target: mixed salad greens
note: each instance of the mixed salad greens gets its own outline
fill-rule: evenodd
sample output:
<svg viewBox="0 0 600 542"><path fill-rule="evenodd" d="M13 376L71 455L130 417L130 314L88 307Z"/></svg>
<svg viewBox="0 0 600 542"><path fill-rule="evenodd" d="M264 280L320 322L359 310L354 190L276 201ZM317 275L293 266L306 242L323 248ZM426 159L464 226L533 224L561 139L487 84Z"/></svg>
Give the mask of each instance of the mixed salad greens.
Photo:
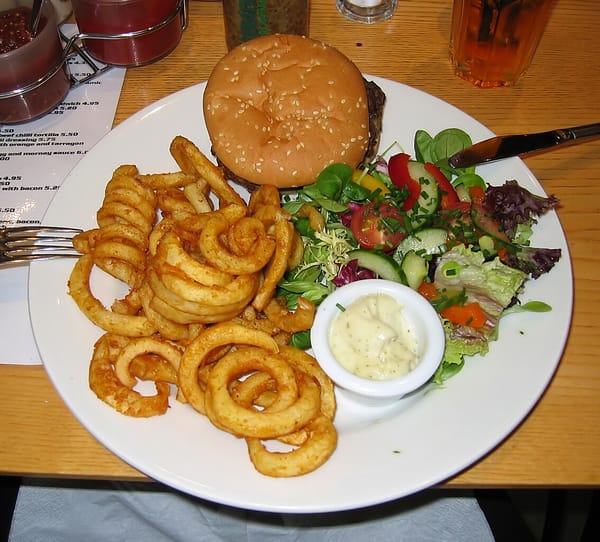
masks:
<svg viewBox="0 0 600 542"><path fill-rule="evenodd" d="M414 136L414 159L395 144L362 169L354 170L346 164L334 164L323 170L314 183L283 199L284 207L292 214L295 226L304 241L305 250L302 262L279 282L278 295L284 297L289 308L294 309L300 295L318 304L338 286L357 280L376 277L405 283L427 298L439 314L446 332L445 356L432 380L439 384L463 368L465 356L487 353L489 341L497 339L498 323L502 315L519 310L546 311L552 308L542 302L519 303L518 297L526 280L537 278L551 269L561 256L560 249L531 247L529 242L537 218L558 205L557 198L536 196L511 179L501 186L491 186L471 168L455 169L448 165L448 157L471 144L471 137L459 128L449 128L433 136L421 129ZM306 349L310 347L309 332L293 335L293 345Z"/></svg>

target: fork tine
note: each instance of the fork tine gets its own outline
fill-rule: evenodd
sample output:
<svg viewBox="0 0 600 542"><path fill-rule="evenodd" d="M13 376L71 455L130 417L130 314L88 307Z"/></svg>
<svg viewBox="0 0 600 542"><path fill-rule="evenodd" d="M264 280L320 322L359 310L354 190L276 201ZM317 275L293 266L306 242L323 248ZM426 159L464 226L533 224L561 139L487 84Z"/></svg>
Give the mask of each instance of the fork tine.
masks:
<svg viewBox="0 0 600 542"><path fill-rule="evenodd" d="M22 249L11 251L7 255L7 259L4 261L0 261L0 263L18 263L27 262L35 260L52 259L71 257L78 257L82 255L71 249L66 248L62 249L56 249L56 247L51 247L55 250L52 252L47 252L34 250Z"/></svg>
<svg viewBox="0 0 600 542"><path fill-rule="evenodd" d="M71 238L78 233L81 233L82 230L77 228L48 226L21 226L17 227L2 228L1 232L3 237L10 238L31 237L35 238L42 237L53 237L60 234L64 234L65 238Z"/></svg>
<svg viewBox="0 0 600 542"><path fill-rule="evenodd" d="M36 226L21 226L12 228L0 228L0 264L25 263L33 260L69 257L77 257L81 255L73 248L72 240L74 236L82 231L81 229L62 227Z"/></svg>

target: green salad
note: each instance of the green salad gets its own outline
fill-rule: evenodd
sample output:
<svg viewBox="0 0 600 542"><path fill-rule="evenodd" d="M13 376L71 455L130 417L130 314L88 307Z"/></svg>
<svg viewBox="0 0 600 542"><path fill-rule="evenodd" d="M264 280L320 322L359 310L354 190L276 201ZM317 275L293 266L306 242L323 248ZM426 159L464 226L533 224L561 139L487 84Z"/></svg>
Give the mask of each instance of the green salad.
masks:
<svg viewBox="0 0 600 542"><path fill-rule="evenodd" d="M534 195L512 179L499 186L491 186L471 168L455 169L448 164L448 158L472 143L469 135L458 128L449 128L434 135L420 129L414 136L414 153L409 155L395 143L373 161L356 170L345 164L334 164L324 169L314 183L283 199L283 207L292 214L295 227L303 239L305 250L301 263L285 275L278 285L278 296L284 297L289 308L294 309L300 295L318 304L337 287L357 280L379 278L400 282L416 290L429 300L441 318L446 332L445 356L432 380L439 384L462 369L466 356L487 353L489 342L497 338L498 322L504 314L520 310L547 311L552 309L542 302L519 303L518 297L526 281L535 279L551 270L561 256L560 249L531 247L530 240L537 218L558 205L557 198ZM292 344L303 349L311 348L309 331L293 335Z"/></svg>

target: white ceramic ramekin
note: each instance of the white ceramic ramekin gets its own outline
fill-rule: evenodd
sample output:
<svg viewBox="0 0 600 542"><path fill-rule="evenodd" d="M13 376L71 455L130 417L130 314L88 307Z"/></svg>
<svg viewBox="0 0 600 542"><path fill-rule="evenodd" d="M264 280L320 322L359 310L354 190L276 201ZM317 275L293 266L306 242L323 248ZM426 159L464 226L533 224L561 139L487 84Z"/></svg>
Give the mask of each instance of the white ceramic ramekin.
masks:
<svg viewBox="0 0 600 542"><path fill-rule="evenodd" d="M370 405L384 405L398 400L426 384L435 372L443 356L445 345L445 336L440 318L429 302L417 292L408 287L396 282L379 279L370 279L357 281L338 288L323 301L318 308L311 332L311 341L314 354L323 369L337 386L350 397L359 402ZM416 340L416 349L420 362L415 368L403 376L389 380L373 380L357 376L343 367L332 353L329 339L332 323L341 310L360 298L372 294L385 294L393 298L402 308L402 315Z"/></svg>

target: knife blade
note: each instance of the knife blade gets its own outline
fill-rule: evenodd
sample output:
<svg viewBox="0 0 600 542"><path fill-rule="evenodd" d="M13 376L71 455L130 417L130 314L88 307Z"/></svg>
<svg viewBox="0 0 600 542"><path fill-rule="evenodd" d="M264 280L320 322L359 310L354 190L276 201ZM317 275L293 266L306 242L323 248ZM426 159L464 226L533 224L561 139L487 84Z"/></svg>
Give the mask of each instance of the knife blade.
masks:
<svg viewBox="0 0 600 542"><path fill-rule="evenodd" d="M475 144L456 153L448 159L449 164L455 168L472 166L515 156L523 156L538 152L550 150L568 145L587 141L600 136L600 123L579 126L529 134L511 135L494 137Z"/></svg>

